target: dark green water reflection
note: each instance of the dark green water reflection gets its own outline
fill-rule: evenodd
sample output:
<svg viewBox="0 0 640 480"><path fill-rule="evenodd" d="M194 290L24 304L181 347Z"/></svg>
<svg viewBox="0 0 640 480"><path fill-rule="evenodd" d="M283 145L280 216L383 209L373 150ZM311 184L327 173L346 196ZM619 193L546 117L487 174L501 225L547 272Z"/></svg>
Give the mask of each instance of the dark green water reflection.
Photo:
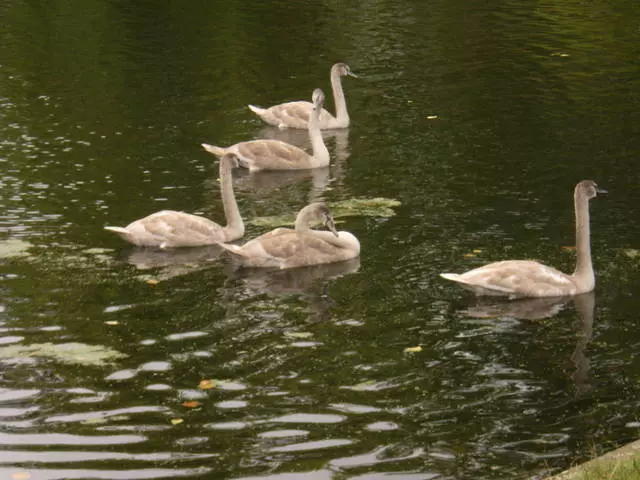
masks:
<svg viewBox="0 0 640 480"><path fill-rule="evenodd" d="M640 121L640 12L636 2L466 2L462 1L310 2L39 2L16 0L0 5L4 26L0 34L0 274L0 382L0 477L28 472L32 479L109 478L347 478L460 479L537 478L590 456L595 448L610 448L637 437L640 426L638 256ZM245 104L268 105L291 99L307 99L316 86L329 91L329 67L344 60L362 79L344 79L352 125L347 132L327 132L332 169L297 175L233 175L240 208L246 219L294 212L311 199L392 198L401 201L394 217L348 216L340 226L360 237L363 252L358 262L286 273L235 273L213 248L170 254L134 251L101 227L122 224L166 207L222 219L215 158L201 150L200 142L223 144L281 134L252 117ZM573 235L572 188L583 178L592 178L611 193L592 201L593 250L598 282L595 294L563 303L486 304L438 278L439 271L462 271L499 258L536 258L569 272L573 266ZM288 141L306 145L305 133L285 132ZM202 379L214 380L214 389L197 388ZM265 228L249 224L248 239Z"/></svg>

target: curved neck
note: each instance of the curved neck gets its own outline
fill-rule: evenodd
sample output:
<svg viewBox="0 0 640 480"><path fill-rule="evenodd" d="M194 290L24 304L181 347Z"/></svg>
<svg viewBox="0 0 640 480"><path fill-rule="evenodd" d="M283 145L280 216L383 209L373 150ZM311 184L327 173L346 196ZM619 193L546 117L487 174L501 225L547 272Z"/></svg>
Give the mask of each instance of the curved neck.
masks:
<svg viewBox="0 0 640 480"><path fill-rule="evenodd" d="M232 168L223 157L220 161L219 173L221 185L221 194L226 222L227 222L225 229L234 231L239 233L240 236L244 235L244 224L241 216L239 210L233 189L232 172Z"/></svg>
<svg viewBox="0 0 640 480"><path fill-rule="evenodd" d="M310 141L312 146L313 168L329 165L330 159L328 150L324 142L319 124L319 120L321 108L314 107L309 118L308 131Z"/></svg>
<svg viewBox="0 0 640 480"><path fill-rule="evenodd" d="M337 71L332 70L331 75L331 83L335 106L336 112L336 119L341 122L345 122L349 119L344 92L341 82L341 77Z"/></svg>
<svg viewBox="0 0 640 480"><path fill-rule="evenodd" d="M592 288L595 284L595 279L592 265L590 243L590 229L589 206L589 201L584 195L576 194L574 199L575 207L576 233L576 249L577 259L576 268L573 274L574 277Z"/></svg>

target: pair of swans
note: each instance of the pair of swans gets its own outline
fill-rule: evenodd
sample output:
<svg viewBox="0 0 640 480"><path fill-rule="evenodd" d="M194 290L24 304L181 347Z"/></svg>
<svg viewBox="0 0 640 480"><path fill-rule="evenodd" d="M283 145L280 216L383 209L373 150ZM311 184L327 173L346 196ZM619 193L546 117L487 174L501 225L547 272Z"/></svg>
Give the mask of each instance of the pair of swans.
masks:
<svg viewBox="0 0 640 480"><path fill-rule="evenodd" d="M248 107L268 124L281 128L297 128L302 129L307 128L313 104L301 101L296 101L279 104L266 109L252 105ZM331 67L330 78L336 111L335 117L325 109L321 109L319 120L320 129L334 129L345 128L349 126L350 120L347 109L345 97L340 77L346 76L357 77L346 63L336 63Z"/></svg>
<svg viewBox="0 0 640 480"><path fill-rule="evenodd" d="M241 237L244 233L244 227L230 185L230 164L235 159L227 153L221 160L221 170L229 168L228 179L229 184L223 192L223 199L227 225L223 227L208 219L187 213L167 210L155 213L134 222L125 227L106 227L134 245L165 248L209 245L216 244L231 253L245 267L272 267L284 269L346 261L358 257L360 252L360 244L357 238L349 232L336 230L330 210L323 203L313 203L301 209L296 218L294 229L284 228L277 228L252 240L241 246L226 243ZM316 223L323 223L330 231L321 231L310 228Z"/></svg>

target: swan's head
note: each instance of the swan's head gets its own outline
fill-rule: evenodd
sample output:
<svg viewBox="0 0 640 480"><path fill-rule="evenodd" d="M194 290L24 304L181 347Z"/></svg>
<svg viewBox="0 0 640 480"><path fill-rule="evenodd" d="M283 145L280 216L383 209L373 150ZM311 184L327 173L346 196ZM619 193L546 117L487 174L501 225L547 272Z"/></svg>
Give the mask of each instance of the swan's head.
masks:
<svg viewBox="0 0 640 480"><path fill-rule="evenodd" d="M312 98L314 109L319 110L321 110L324 104L325 96L323 92L320 88L318 88L313 91Z"/></svg>
<svg viewBox="0 0 640 480"><path fill-rule="evenodd" d="M358 78L351 70L349 66L345 63L339 62L341 63L336 63L332 68L332 70L336 71L340 76L350 76L356 78Z"/></svg>
<svg viewBox="0 0 640 480"><path fill-rule="evenodd" d="M220 165L229 168L236 168L240 167L238 159L235 155L230 153L225 153L220 159Z"/></svg>
<svg viewBox="0 0 640 480"><path fill-rule="evenodd" d="M301 210L296 219L296 229L303 228L307 228L313 224L320 223L327 227L337 238L339 236L335 226L335 223L331 213L327 206L322 203L312 203Z"/></svg>
<svg viewBox="0 0 640 480"><path fill-rule="evenodd" d="M607 191L601 188L599 188L595 182L591 180L583 180L576 185L575 192L575 196L581 196L585 197L589 200L597 196L598 193L607 193Z"/></svg>

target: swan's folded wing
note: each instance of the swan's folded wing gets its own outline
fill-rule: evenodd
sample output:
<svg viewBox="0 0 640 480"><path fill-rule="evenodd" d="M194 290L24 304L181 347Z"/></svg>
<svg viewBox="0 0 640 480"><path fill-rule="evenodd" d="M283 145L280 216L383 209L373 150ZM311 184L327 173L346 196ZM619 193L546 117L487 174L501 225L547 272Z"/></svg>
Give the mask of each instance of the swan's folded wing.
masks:
<svg viewBox="0 0 640 480"><path fill-rule="evenodd" d="M289 169L300 169L309 168L310 163L309 160L310 156L302 149L278 140L256 140L238 144L236 150L241 163L245 163L250 168L266 170Z"/></svg>
<svg viewBox="0 0 640 480"><path fill-rule="evenodd" d="M223 231L223 227L205 218L190 214L169 210L165 210L151 215L143 219L136 223L136 230L143 230L146 235L150 237L159 239L159 243L164 244L164 246L172 246L178 244L182 246L211 244L219 240L224 240Z"/></svg>
<svg viewBox="0 0 640 480"><path fill-rule="evenodd" d="M271 107L270 112L274 117L278 119L278 122L287 126L297 128L307 128L308 126L309 117L313 108L313 104L305 101L297 101L293 102L289 102L272 107Z"/></svg>
<svg viewBox="0 0 640 480"><path fill-rule="evenodd" d="M496 262L464 273L454 278L450 276L444 277L462 284L479 293L502 295L508 295L516 297L525 296L555 296L570 295L575 293L575 286L569 276L557 270L534 261L514 261Z"/></svg>

